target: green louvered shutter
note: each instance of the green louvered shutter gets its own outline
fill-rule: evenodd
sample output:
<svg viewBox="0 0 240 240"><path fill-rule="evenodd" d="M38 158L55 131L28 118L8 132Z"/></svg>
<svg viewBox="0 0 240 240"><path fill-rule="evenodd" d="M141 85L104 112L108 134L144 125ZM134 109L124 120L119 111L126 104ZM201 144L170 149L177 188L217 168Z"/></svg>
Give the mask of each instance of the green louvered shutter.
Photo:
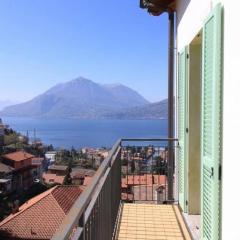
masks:
<svg viewBox="0 0 240 240"><path fill-rule="evenodd" d="M222 16L221 18L222 12L221 6L219 3L214 9L204 24L203 32L202 83L202 114L201 137L202 184L202 204L201 208L202 230L202 239L207 240L217 240L221 238L220 236L221 206L221 190L220 192L221 184L219 167L221 163L221 130L222 126L221 121L222 117L222 113L221 109L222 105Z"/></svg>
<svg viewBox="0 0 240 240"><path fill-rule="evenodd" d="M187 78L186 80L187 75L186 66L186 47L179 55L179 62L178 67L179 65L178 84L178 137L179 141L178 158L178 170L179 168L178 175L179 199L179 203L181 207L184 212L186 211L186 170L185 172L186 166L186 160L185 141L186 119L186 84Z"/></svg>

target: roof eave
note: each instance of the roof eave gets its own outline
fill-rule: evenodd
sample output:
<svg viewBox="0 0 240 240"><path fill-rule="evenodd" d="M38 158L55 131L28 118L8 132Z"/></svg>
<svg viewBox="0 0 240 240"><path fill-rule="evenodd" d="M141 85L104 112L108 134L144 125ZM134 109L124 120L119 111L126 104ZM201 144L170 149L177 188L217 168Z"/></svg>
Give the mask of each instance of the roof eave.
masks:
<svg viewBox="0 0 240 240"><path fill-rule="evenodd" d="M171 13L169 12L174 12L176 7L176 0L140 0L140 7L147 10L150 14L154 16L158 16L165 12Z"/></svg>

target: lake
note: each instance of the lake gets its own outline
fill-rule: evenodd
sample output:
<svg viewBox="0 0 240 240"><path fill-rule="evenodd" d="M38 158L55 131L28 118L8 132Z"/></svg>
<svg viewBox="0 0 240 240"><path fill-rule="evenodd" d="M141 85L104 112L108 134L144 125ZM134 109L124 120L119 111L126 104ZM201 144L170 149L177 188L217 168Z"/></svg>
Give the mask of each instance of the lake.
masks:
<svg viewBox="0 0 240 240"><path fill-rule="evenodd" d="M27 131L29 132L29 136L32 140L34 136L34 129L36 129L36 137L41 139L46 144L51 144L55 147L71 148L72 146L76 148L87 147L110 147L120 138L158 138L167 136L167 120L90 120L68 119L41 119L25 118L3 117L2 119L5 124L9 124L11 128L26 135Z"/></svg>

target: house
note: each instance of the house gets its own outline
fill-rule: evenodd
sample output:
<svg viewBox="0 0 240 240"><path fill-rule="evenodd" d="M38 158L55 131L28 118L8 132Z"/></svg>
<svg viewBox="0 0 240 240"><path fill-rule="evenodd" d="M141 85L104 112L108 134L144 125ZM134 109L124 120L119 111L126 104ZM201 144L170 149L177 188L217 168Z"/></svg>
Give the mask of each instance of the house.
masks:
<svg viewBox="0 0 240 240"><path fill-rule="evenodd" d="M32 166L36 166L34 167L36 168L32 169L32 174L35 179L42 179L42 177L44 170L46 167L46 162L45 158L39 157L33 157L32 160Z"/></svg>
<svg viewBox="0 0 240 240"><path fill-rule="evenodd" d="M50 165L47 172L44 172L42 177L44 182L48 184L63 184L65 176L69 173L69 168L68 166L58 165Z"/></svg>
<svg viewBox="0 0 240 240"><path fill-rule="evenodd" d="M90 184L91 180L94 175L96 171L88 169L80 168L72 168L71 175L72 180L72 184L76 185L80 185L87 186Z"/></svg>
<svg viewBox="0 0 240 240"><path fill-rule="evenodd" d="M7 165L0 162L0 193L3 194L10 193L12 190L12 179L14 168L11 167Z"/></svg>
<svg viewBox="0 0 240 240"><path fill-rule="evenodd" d="M32 164L32 160L35 156L24 151L17 151L12 153L6 154L2 156L2 163L6 164L14 169L14 172L12 180L12 190L25 189L25 190L32 186L33 182L32 169L36 168Z"/></svg>
<svg viewBox="0 0 240 240"><path fill-rule="evenodd" d="M177 83L178 87L178 116L177 120L179 142L180 148L178 157L179 177L179 203L185 215L186 221L191 221L193 215L199 214L200 218L201 239L210 239L214 240L223 239L238 239L240 234L231 230L234 229L234 222L231 227L222 223L222 214L226 217L224 221L231 221L227 216L231 204L226 208L221 208L224 199L222 197L222 186L227 186L222 176L227 169L227 164L232 164L229 155L232 151L228 145L234 142L234 138L228 125L232 125L234 121L229 115L235 115L236 111L232 104L232 98L237 97L238 93L230 90L235 84L234 72L238 76L239 74L234 67L237 62L235 56L239 56L239 49L233 51L232 46L237 39L240 40L239 36L237 20L234 16L235 7L232 1L199 1L193 0L189 1L176 1L176 16L177 34L176 38L178 53L178 79ZM231 107L233 113L222 110ZM227 191L224 195L227 199ZM234 183L234 177L231 182Z"/></svg>
<svg viewBox="0 0 240 240"><path fill-rule="evenodd" d="M167 144L171 147L173 141L177 141L177 149L168 149L168 183L176 179L173 185L168 184L168 191L169 205L140 204L126 204L121 202L121 166L120 157L123 146L124 140L119 140L114 146L110 153L108 158L104 160L85 195L80 196L77 202L81 209L74 208L69 217L62 220L60 229L53 236L52 240L67 239L77 225L78 229L75 239L111 239L115 229L116 221L120 223L118 239L143 239L191 239L188 229L195 239L212 240L228 239L235 240L240 239L239 223L238 218L240 211L240 207L238 203L239 189L239 175L240 163L237 152L240 132L239 123L240 116L239 99L239 76L240 56L239 10L237 1L217 0L140 0L140 6L147 9L154 17L167 13L169 22L169 64L168 135ZM190 222L195 218L201 221L194 226L195 230L200 228L200 236L196 236ZM33 236L36 232L32 224L30 231ZM156 189L161 193L162 185ZM169 202L177 200L176 205ZM174 133L174 124L176 128L176 137ZM22 230L24 226L16 228ZM152 47L146 43L146 47ZM97 235L91 235L92 231ZM175 192L173 188L175 183Z"/></svg>
<svg viewBox="0 0 240 240"><path fill-rule="evenodd" d="M164 194L166 193L165 189L167 189L167 176L163 175L151 174L146 174L140 175L134 174L136 175L126 175L128 176L122 178L121 180L121 184L122 200L129 200L129 201L133 200L133 195L135 201L146 201L152 199L154 200L152 201L157 201L157 190L162 186L164 186Z"/></svg>
<svg viewBox="0 0 240 240"><path fill-rule="evenodd" d="M54 174L59 175L63 175L63 176L67 174L69 170L69 167L64 165L52 165L48 167L48 172Z"/></svg>
<svg viewBox="0 0 240 240"><path fill-rule="evenodd" d="M109 150L104 148L82 148L81 150L83 154L85 154L87 159L92 160L92 165L96 168L98 168L101 164L104 159L108 156L109 152Z"/></svg>
<svg viewBox="0 0 240 240"><path fill-rule="evenodd" d="M56 186L31 199L21 206L19 208L16 213L10 215L0 223L0 239L9 239L9 236L16 237L13 239L26 239L24 240L43 239L50 240L53 235L59 227L62 221L63 221L75 202L82 192L81 188L77 186Z"/></svg>
<svg viewBox="0 0 240 240"><path fill-rule="evenodd" d="M239 20L239 6L236 1L218 0L172 0L164 1L141 0L141 6L149 11L153 16L158 16L165 12L169 12L169 24L170 64L177 62L177 80L176 84L177 94L177 111L176 124L178 133L179 147L177 163L178 177L179 203L187 222L195 215L199 215L200 219L201 239L217 240L222 239L240 239L239 225L233 216L240 213L240 206L233 203L233 197L239 196L238 188L240 163L234 149L238 149L239 123L240 116L239 101L239 82L240 50L238 46L240 41ZM174 46L178 54L174 57Z"/></svg>
<svg viewBox="0 0 240 240"><path fill-rule="evenodd" d="M3 123L1 117L0 120L0 146L3 146L4 144L4 132L5 128L8 128L8 126L4 124Z"/></svg>
<svg viewBox="0 0 240 240"><path fill-rule="evenodd" d="M48 161L48 165L50 165L54 164L55 161L56 151L49 151L45 153L45 157Z"/></svg>

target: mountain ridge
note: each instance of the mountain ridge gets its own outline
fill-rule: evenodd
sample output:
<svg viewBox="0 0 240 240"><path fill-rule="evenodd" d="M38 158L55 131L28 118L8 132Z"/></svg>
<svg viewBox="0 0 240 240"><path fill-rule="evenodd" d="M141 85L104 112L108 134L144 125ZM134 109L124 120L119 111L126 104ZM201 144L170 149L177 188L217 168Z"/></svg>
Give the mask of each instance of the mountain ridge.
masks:
<svg viewBox="0 0 240 240"><path fill-rule="evenodd" d="M148 104L143 106L139 106L122 110L118 112L114 112L105 114L102 118L110 119L129 120L142 120L161 119L167 119L168 117L168 101L169 100L165 99L160 101Z"/></svg>
<svg viewBox="0 0 240 240"><path fill-rule="evenodd" d="M91 80L82 77L78 77L68 82L58 84L52 87L43 93L26 102L6 107L0 113L2 116L26 117L47 117L52 118L65 117L89 119L94 118L103 118L103 116L121 111L125 109L143 106L150 103L136 91L128 87L121 84L100 84L96 83Z"/></svg>

